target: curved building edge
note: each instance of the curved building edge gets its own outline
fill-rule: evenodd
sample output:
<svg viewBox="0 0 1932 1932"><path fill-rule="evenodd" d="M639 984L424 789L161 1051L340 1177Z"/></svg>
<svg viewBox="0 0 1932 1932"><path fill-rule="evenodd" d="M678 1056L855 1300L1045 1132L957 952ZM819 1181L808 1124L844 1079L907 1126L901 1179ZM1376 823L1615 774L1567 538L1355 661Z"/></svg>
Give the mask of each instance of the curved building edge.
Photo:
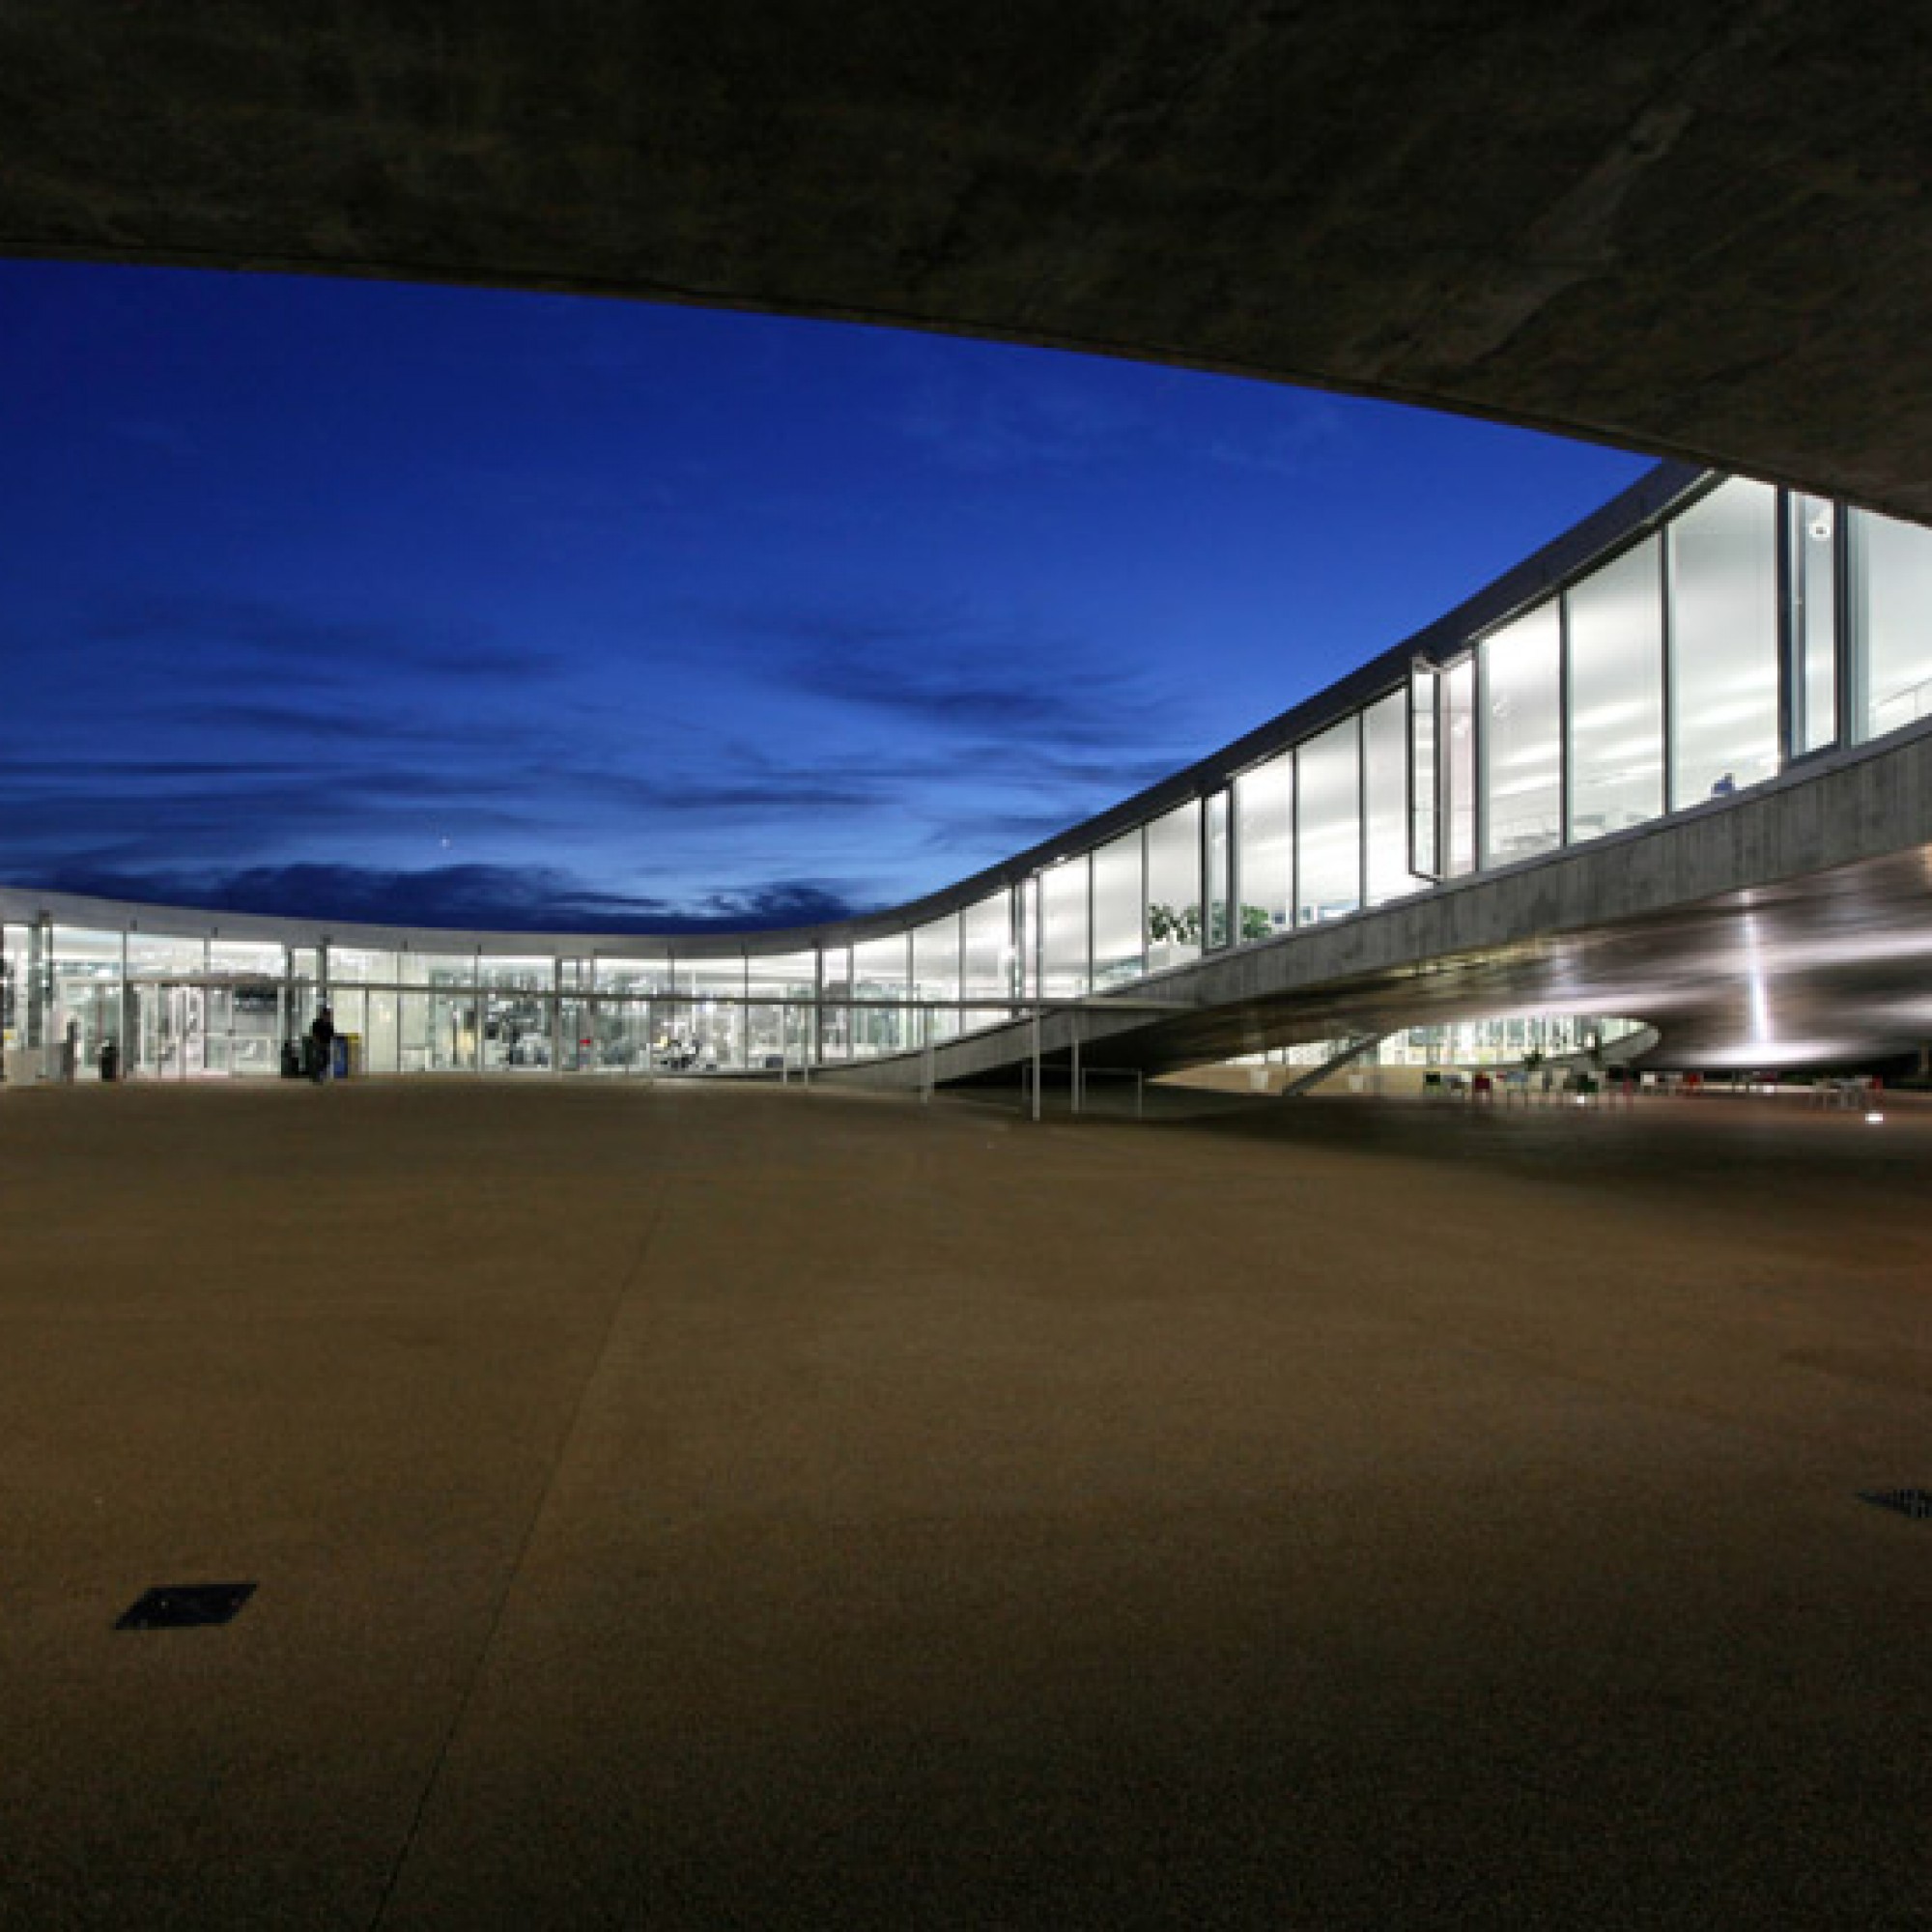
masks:
<svg viewBox="0 0 1932 1932"><path fill-rule="evenodd" d="M1666 462L1448 613L1239 739L1051 838L916 901L831 923L728 933L537 933L385 924L167 906L0 886L9 1044L51 1042L87 983L118 985L124 1032L141 1030L128 1005L142 986L276 982L278 1034L294 1025L296 1004L367 986L402 1001L471 997L466 1065L485 1065L485 997L541 1002L550 1065L595 1045L581 1003L722 1009L728 1039L704 1064L749 1067L848 1060L904 1051L1010 1018L1013 1007L1103 998L1202 957L1268 942L1744 793L1814 758L1879 739L1932 711L1932 532L1800 492ZM778 1054L752 1037L753 1009L777 1009ZM114 1031L115 1011L97 1003L87 1034ZM84 965L78 941L120 938L120 958L105 945ZM388 1070L414 1070L397 1044Z"/></svg>

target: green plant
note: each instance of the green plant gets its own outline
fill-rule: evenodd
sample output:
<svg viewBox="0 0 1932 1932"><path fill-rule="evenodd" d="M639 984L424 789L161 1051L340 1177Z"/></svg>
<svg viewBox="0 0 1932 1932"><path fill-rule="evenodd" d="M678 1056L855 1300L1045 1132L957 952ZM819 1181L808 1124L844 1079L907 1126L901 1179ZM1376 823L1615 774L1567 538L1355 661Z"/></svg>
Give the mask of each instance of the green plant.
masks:
<svg viewBox="0 0 1932 1932"><path fill-rule="evenodd" d="M1187 944L1199 944L1201 931L1201 914L1199 905L1189 905L1178 909L1159 903L1151 903L1148 909L1148 926L1150 937L1156 941L1171 941Z"/></svg>

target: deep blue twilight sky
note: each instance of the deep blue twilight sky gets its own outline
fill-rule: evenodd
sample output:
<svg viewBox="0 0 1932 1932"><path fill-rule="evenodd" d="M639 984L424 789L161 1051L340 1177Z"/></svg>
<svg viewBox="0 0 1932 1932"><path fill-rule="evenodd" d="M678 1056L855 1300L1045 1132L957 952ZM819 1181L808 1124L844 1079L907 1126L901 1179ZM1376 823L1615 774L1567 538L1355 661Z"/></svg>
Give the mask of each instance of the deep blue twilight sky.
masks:
<svg viewBox="0 0 1932 1932"><path fill-rule="evenodd" d="M1642 472L1641 459L1458 419L1195 373L873 329L592 300L276 277L0 262L0 881L121 896L427 923L611 929L792 923L915 897L1058 830L1251 728L1428 621Z"/></svg>

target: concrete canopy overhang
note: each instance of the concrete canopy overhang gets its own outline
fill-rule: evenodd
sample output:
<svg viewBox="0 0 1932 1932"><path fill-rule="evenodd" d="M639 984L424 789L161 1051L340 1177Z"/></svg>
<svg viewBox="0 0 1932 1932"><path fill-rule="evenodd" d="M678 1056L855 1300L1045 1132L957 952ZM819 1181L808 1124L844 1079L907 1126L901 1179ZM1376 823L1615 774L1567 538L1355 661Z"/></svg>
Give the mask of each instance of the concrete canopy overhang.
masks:
<svg viewBox="0 0 1932 1932"><path fill-rule="evenodd" d="M852 319L1070 347L1340 388L1540 426L1831 491L1896 513L1932 521L1932 394L1923 324L1932 302L1920 23L1913 10L1760 0L1700 11L1584 5L1501 13L1471 0L1375 0L1346 8L1268 4L808 5L796 0L400 9L372 0L298 10L258 0L173 0L166 7L15 0L0 14L0 253L556 289Z"/></svg>

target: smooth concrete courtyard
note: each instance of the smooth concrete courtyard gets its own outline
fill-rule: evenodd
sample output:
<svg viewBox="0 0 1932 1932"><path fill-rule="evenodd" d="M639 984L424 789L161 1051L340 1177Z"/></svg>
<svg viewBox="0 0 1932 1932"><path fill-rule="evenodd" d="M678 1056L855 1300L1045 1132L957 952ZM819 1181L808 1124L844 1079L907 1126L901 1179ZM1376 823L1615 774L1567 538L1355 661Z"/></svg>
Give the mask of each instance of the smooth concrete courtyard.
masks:
<svg viewBox="0 0 1932 1932"><path fill-rule="evenodd" d="M1932 1525L1860 1500L1860 1492L1932 1485L1932 1116L1895 1107L1883 1126L1785 1102L1658 1101L1627 1114L1285 1101L1191 1123L1027 1122L983 1103L533 1080L0 1093L0 1922L9 1927L1895 1926L1932 1924ZM154 1584L257 1583L226 1627L128 1633L114 1620Z"/></svg>

